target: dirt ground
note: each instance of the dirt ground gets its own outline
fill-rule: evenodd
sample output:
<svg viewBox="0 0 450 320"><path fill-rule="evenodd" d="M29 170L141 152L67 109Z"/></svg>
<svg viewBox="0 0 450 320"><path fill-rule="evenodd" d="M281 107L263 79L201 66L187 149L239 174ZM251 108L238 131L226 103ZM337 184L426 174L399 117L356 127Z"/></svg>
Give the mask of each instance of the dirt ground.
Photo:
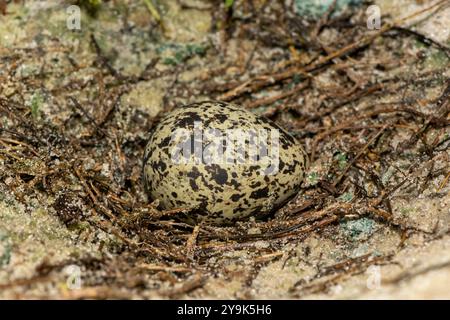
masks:
<svg viewBox="0 0 450 320"><path fill-rule="evenodd" d="M450 299L450 1L388 0L340 0L321 5L308 0L240 0L10 1L0 1L0 299L179 299L227 298L232 299ZM157 199L148 200L141 182L141 162L149 131L167 111L179 105L209 99L231 101L275 121L302 142L312 162L301 192L288 204L263 221L242 221L231 227L185 224L179 218L189 210L159 211ZM378 10L381 15L380 28L369 28L368 21ZM76 23L77 8L81 8L79 29Z"/></svg>

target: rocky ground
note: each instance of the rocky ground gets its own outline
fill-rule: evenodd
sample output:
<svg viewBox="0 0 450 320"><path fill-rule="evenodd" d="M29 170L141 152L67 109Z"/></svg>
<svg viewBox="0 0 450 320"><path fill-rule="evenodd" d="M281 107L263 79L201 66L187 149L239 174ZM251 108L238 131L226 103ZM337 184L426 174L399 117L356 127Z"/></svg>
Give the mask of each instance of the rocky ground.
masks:
<svg viewBox="0 0 450 320"><path fill-rule="evenodd" d="M162 298L307 299L450 298L450 75L450 1L374 1L340 0L319 6L315 1L220 1L193 0L141 1L0 1L0 299ZM301 140L312 161L302 190L292 201L266 220L241 222L232 227L190 226L178 219L187 210L162 211L145 196L141 181L141 161L149 130L165 112L179 105L206 99L232 101L272 119ZM366 20L380 10L381 28L369 28ZM74 24L77 12L80 7L80 25Z"/></svg>

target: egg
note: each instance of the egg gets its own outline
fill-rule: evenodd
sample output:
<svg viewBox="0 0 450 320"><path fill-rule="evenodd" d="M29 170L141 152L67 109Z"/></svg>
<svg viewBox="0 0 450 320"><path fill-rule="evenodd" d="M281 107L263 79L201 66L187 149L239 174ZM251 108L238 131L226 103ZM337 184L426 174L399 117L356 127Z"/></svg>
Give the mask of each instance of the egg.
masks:
<svg viewBox="0 0 450 320"><path fill-rule="evenodd" d="M165 115L151 131L149 140L144 153L143 170L143 178L146 190L152 200L158 200L162 209L188 208L185 220L189 223L208 223L222 225L229 225L236 221L252 217L258 218L267 215L280 207L299 192L308 162L307 154L297 140L273 122L234 104L212 101L205 101L177 108Z"/></svg>

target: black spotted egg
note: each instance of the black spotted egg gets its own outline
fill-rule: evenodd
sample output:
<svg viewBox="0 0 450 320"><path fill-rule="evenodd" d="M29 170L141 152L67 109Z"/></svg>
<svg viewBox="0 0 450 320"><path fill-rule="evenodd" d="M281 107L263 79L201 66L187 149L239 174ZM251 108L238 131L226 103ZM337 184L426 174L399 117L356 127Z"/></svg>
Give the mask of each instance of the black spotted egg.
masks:
<svg viewBox="0 0 450 320"><path fill-rule="evenodd" d="M274 123L236 105L222 102L207 101L176 108L165 116L152 130L145 150L143 168L144 184L151 200L158 200L162 209L187 208L186 221L192 223L230 224L235 221L253 216L257 218L268 214L279 208L298 193L303 179L308 160L307 155L298 141Z"/></svg>

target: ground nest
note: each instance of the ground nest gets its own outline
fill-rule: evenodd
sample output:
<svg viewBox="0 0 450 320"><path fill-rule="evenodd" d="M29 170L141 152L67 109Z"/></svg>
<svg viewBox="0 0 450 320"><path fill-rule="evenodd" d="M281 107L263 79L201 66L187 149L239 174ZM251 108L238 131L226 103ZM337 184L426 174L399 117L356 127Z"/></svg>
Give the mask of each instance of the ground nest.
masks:
<svg viewBox="0 0 450 320"><path fill-rule="evenodd" d="M350 285L360 289L343 296L370 295L370 270L381 270L381 286L397 286L431 270L449 269L450 181L450 112L449 43L437 41L414 26L449 9L446 0L422 6L403 20L384 13L381 29L367 30L366 4L339 11L333 4L316 18L299 15L293 1L169 1L159 6L160 17L147 10L143 1L128 1L122 5L113 1L103 2L94 14L82 8L83 29L62 31L52 25L64 20L66 3L22 11L21 4L5 3L5 21L20 13L24 23L39 17L48 17L16 42L0 48L0 261L1 297L128 298L248 298L337 296ZM149 203L141 179L142 159L150 128L170 109L206 98L237 103L276 122L301 141L309 155L311 164L301 192L280 210L263 220L242 221L228 227L186 224L177 218L187 213L185 208L167 211L158 210L158 200ZM181 15L207 17L207 27L194 30L198 38L189 40L176 29ZM80 267L81 287L72 290L66 282L68 265ZM406 258L415 252L435 252L440 260L424 258L415 264ZM38 244L49 248L36 255ZM46 234L36 233L41 223Z"/></svg>

